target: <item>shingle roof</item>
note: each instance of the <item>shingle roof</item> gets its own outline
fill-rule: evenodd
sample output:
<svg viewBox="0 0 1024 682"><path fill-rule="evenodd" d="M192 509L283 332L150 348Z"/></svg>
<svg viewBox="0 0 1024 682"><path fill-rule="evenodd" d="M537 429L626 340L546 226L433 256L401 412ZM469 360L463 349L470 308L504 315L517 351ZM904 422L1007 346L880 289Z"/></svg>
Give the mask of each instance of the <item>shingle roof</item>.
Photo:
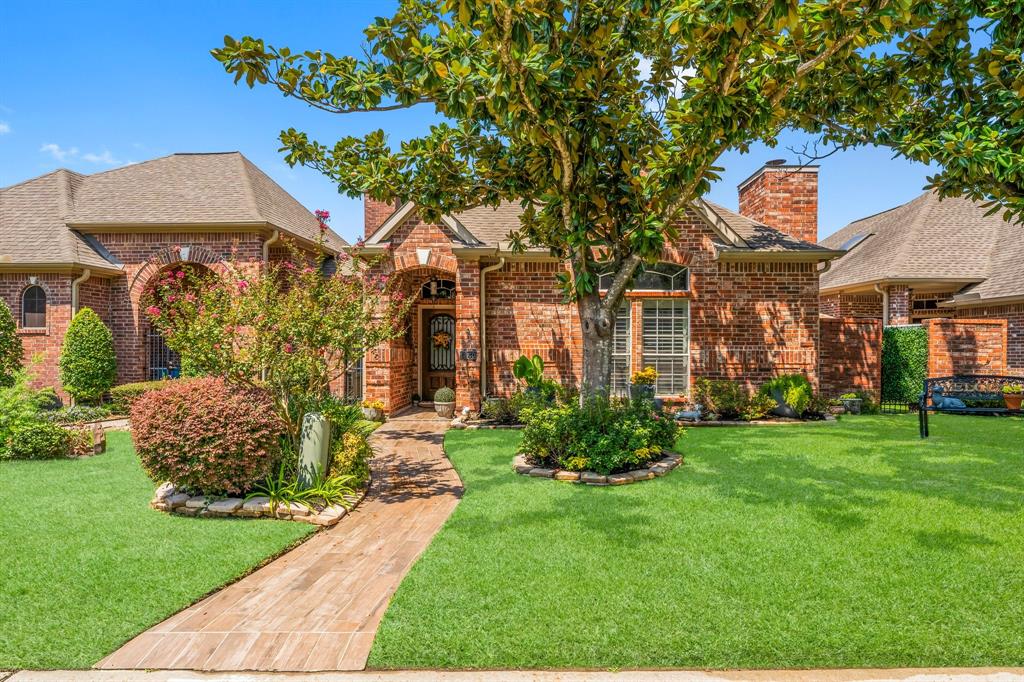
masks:
<svg viewBox="0 0 1024 682"><path fill-rule="evenodd" d="M1024 278L1019 265L1014 269L1012 260L999 267L1007 253L1018 252L1024 228L1006 222L997 214L987 216L985 208L965 198L941 199L933 192L926 192L908 203L878 214L856 221L823 240L824 245L837 248L857 238L863 237L847 254L834 262L831 269L821 277L821 289L845 289L886 280L947 280L964 284L981 283L971 289L988 297L1024 294Z"/></svg>
<svg viewBox="0 0 1024 682"><path fill-rule="evenodd" d="M718 218L742 239L743 244L730 246L731 251L786 252L806 252L823 250L820 245L802 241L773 228L711 202L703 202ZM518 230L520 226L520 217L524 210L519 202L502 201L498 207L477 207L451 216L484 245L507 248L509 234Z"/></svg>
<svg viewBox="0 0 1024 682"><path fill-rule="evenodd" d="M66 228L65 219L68 212L70 196L84 176L62 169L0 190L0 263L79 265L86 267L113 269L119 267L93 249L80 233Z"/></svg>
<svg viewBox="0 0 1024 682"><path fill-rule="evenodd" d="M4 208L0 218L0 257L9 256L14 263L69 262L57 259L74 256L73 263L98 267L97 258L108 267L113 266L73 230L116 224L141 228L180 225L267 225L311 242L319 237L319 224L315 216L239 152L201 154L176 154L92 175L84 175L62 170L0 190ZM328 231L327 246L339 250L347 244L335 232ZM58 254L56 244L77 244L75 251L68 246Z"/></svg>

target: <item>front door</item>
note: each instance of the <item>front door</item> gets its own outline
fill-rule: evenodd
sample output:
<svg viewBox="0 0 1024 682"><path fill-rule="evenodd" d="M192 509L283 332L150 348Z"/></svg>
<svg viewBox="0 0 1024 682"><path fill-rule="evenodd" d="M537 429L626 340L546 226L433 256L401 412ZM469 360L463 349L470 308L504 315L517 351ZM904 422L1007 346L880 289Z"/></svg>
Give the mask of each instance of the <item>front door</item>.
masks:
<svg viewBox="0 0 1024 682"><path fill-rule="evenodd" d="M423 351L421 355L424 359L422 373L423 400L432 401L435 391L443 387L455 388L455 320L449 310L429 310L424 310Z"/></svg>

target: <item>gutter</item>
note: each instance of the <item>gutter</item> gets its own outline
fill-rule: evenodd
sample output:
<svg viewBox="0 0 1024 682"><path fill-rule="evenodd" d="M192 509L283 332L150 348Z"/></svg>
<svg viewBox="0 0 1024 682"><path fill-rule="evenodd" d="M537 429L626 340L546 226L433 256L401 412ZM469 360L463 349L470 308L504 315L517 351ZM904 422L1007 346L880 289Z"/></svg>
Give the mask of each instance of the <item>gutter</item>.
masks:
<svg viewBox="0 0 1024 682"><path fill-rule="evenodd" d="M269 264L269 254L270 246L280 241L280 230L275 229L269 239L263 242L262 247L262 256L264 264Z"/></svg>
<svg viewBox="0 0 1024 682"><path fill-rule="evenodd" d="M504 267L506 259L501 257L498 263L485 267L480 270L480 336L481 340L480 344L481 348L480 353L480 365L481 409L483 406L483 402L487 394L486 351L486 274Z"/></svg>
<svg viewBox="0 0 1024 682"><path fill-rule="evenodd" d="M79 311L79 289L80 285L88 281L92 274L90 269L86 268L79 277L71 282L71 302L72 316Z"/></svg>
<svg viewBox="0 0 1024 682"><path fill-rule="evenodd" d="M882 295L882 315L883 327L889 326L889 296L888 289L882 289L877 282L874 286L874 291Z"/></svg>

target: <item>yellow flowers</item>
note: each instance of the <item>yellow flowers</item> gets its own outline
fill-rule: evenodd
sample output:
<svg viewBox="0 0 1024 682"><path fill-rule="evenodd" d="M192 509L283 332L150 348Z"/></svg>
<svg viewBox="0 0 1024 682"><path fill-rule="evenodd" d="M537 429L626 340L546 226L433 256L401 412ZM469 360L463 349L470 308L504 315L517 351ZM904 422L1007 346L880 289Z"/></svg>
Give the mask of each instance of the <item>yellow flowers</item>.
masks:
<svg viewBox="0 0 1024 682"><path fill-rule="evenodd" d="M631 379L631 383L635 385L653 385L656 381L660 373L652 366L648 366L632 374Z"/></svg>

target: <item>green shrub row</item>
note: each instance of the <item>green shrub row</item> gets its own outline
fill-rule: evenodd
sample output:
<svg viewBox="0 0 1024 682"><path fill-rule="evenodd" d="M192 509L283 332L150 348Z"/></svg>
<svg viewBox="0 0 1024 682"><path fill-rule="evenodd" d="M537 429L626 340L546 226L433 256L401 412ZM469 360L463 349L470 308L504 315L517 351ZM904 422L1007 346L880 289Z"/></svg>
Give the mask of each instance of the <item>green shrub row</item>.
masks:
<svg viewBox="0 0 1024 682"><path fill-rule="evenodd" d="M882 349L882 400L912 403L917 401L927 374L928 352L928 339L927 332L923 327L915 326L887 327L883 330Z"/></svg>
<svg viewBox="0 0 1024 682"><path fill-rule="evenodd" d="M133 403L140 397L150 391L167 387L170 383L185 381L181 379L166 379L160 380L122 384L110 389L109 394L111 399L110 408L113 414L124 415L129 414Z"/></svg>
<svg viewBox="0 0 1024 682"><path fill-rule="evenodd" d="M14 373L12 385L0 387L0 459L49 459L69 456L71 433L58 425L43 419L44 407L50 400L49 392L35 391L29 387L26 373L19 369Z"/></svg>

